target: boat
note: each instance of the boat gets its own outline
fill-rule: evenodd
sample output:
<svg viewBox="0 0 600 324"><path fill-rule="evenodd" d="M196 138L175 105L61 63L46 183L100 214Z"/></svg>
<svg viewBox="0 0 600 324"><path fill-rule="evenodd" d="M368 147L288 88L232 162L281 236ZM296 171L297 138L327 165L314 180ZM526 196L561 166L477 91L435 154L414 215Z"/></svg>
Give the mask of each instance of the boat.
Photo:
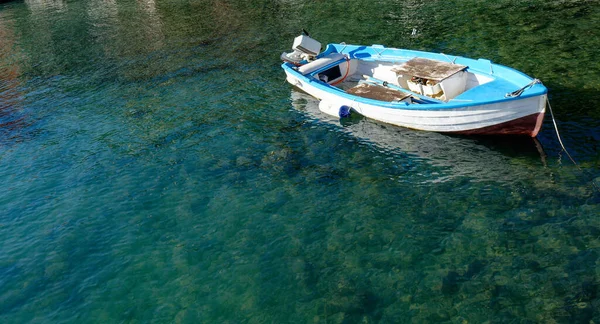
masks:
<svg viewBox="0 0 600 324"><path fill-rule="evenodd" d="M319 109L327 114L343 118L354 112L371 119L398 126L419 130L453 134L510 135L524 135L535 137L541 129L546 108L547 89L540 81L514 69L483 59L473 59L445 54L386 47L382 45L370 45L328 44L322 53L320 43L305 32L293 40L292 52L280 55L287 82L319 100Z"/></svg>

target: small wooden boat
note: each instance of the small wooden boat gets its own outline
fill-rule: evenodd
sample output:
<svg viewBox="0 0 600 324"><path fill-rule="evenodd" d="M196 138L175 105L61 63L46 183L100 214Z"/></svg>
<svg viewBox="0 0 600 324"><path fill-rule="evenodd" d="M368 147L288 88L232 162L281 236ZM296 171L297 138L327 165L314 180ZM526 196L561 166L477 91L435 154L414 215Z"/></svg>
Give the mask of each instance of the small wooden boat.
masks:
<svg viewBox="0 0 600 324"><path fill-rule="evenodd" d="M451 55L385 47L381 45L363 46L340 44L329 44L321 54L321 44L307 35L301 35L294 39L293 52L281 54L287 81L303 91L320 100L319 108L324 112L335 116L344 117L353 111L372 119L399 126L426 131L463 134L524 135L535 137L541 128L546 108L547 88L539 81L511 68L493 63L484 59L477 60Z"/></svg>

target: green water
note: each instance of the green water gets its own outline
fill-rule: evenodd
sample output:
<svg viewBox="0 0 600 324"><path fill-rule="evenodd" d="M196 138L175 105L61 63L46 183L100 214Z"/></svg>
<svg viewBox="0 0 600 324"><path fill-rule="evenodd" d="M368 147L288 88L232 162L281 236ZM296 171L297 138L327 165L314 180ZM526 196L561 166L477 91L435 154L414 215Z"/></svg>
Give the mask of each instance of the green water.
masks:
<svg viewBox="0 0 600 324"><path fill-rule="evenodd" d="M410 0L350 1L258 0L254 1L116 0L61 1L30 0L0 3L0 323L144 323L367 323L600 322L600 195L593 185L600 185L600 37L600 5L595 1L426 1ZM563 140L579 167L573 165L558 143L549 115L536 142L526 138L510 139L457 137L399 129L356 117L342 123L319 113L312 99L286 85L279 58L303 28L323 43L378 44L491 59L541 79L550 90L550 99Z"/></svg>

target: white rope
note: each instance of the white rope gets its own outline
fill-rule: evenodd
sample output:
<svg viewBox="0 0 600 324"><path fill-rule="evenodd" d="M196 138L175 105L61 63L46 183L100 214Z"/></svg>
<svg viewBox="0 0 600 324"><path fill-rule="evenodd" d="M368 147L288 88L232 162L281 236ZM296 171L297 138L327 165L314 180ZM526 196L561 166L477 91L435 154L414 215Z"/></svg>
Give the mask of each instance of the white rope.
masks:
<svg viewBox="0 0 600 324"><path fill-rule="evenodd" d="M346 49L347 45L345 42L340 43L340 44L345 46L338 52L340 53L344 53L342 52Z"/></svg>
<svg viewBox="0 0 600 324"><path fill-rule="evenodd" d="M358 113L362 115L362 110L360 106L360 103L355 100L357 99L352 99L353 104L351 106L355 107L355 109Z"/></svg>
<svg viewBox="0 0 600 324"><path fill-rule="evenodd" d="M505 96L506 98L513 97L519 97L527 88L531 87L536 84L541 84L541 81L538 79L533 79L530 83L521 88L517 90L506 94Z"/></svg>
<svg viewBox="0 0 600 324"><path fill-rule="evenodd" d="M577 168L579 170L583 172L582 168L579 166L570 154L564 145L561 138L553 112L548 98L545 99L547 99L547 103L556 134L560 145L562 149L566 154L568 157ZM600 189L593 180L591 181L592 185L596 191L600 192Z"/></svg>
<svg viewBox="0 0 600 324"><path fill-rule="evenodd" d="M551 116L551 117L554 127L559 143L562 149L573 163L573 164L579 168L578 164L575 161L569 153L565 147L562 141L553 112L548 98L545 99L547 99L547 103Z"/></svg>

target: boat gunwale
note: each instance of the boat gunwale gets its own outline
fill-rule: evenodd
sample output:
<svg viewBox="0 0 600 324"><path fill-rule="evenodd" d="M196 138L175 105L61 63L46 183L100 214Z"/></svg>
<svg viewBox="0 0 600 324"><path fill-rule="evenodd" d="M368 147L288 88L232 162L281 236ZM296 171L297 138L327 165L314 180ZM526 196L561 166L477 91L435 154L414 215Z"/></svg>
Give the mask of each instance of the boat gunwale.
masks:
<svg viewBox="0 0 600 324"><path fill-rule="evenodd" d="M453 102L451 101L443 103L421 104L410 104L406 102L399 102L397 103L381 101L357 96L347 93L343 90L310 76L303 75L294 69L294 65L286 62L282 64L282 68L288 73L301 80L308 85L316 88L319 90L327 92L355 102L378 106L382 108L409 110L447 110L467 108L503 102L517 101L528 98L541 96L547 94L547 88L542 85L535 85L518 97L507 97L499 99L472 101L465 101L468 99L461 99L461 101Z"/></svg>

